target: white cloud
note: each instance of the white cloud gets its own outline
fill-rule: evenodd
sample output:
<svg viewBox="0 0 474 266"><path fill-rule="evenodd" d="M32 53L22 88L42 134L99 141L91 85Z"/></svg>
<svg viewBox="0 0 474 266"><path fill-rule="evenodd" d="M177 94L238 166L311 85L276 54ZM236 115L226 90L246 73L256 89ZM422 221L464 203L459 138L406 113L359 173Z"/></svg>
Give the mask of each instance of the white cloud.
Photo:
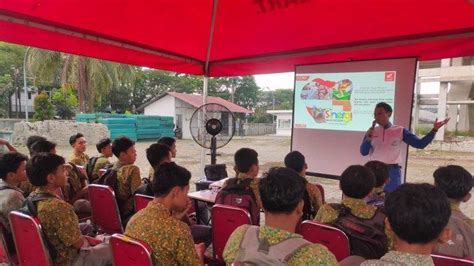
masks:
<svg viewBox="0 0 474 266"><path fill-rule="evenodd" d="M294 85L294 72L286 72L288 73L267 74L259 75L255 75L255 78L257 85L263 89L269 88L269 90L282 89L280 88L289 89L293 89Z"/></svg>

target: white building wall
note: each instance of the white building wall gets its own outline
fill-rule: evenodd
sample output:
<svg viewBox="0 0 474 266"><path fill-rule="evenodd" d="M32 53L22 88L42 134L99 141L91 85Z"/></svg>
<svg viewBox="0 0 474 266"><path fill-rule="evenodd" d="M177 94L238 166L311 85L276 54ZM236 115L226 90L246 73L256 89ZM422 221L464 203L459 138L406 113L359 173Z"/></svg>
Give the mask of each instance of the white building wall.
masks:
<svg viewBox="0 0 474 266"><path fill-rule="evenodd" d="M193 107L193 106L182 101L178 99L176 99L176 116L181 115L182 123L183 140L184 139L192 139L192 136L190 130L190 125L191 117L194 112L197 108Z"/></svg>
<svg viewBox="0 0 474 266"><path fill-rule="evenodd" d="M162 98L152 103L144 108L144 114L146 115L150 115L169 116L174 117L174 119L176 119L175 114L175 98L169 95L167 95Z"/></svg>
<svg viewBox="0 0 474 266"><path fill-rule="evenodd" d="M285 113L283 114L276 114L276 135L285 136L291 136L292 117L292 113Z"/></svg>

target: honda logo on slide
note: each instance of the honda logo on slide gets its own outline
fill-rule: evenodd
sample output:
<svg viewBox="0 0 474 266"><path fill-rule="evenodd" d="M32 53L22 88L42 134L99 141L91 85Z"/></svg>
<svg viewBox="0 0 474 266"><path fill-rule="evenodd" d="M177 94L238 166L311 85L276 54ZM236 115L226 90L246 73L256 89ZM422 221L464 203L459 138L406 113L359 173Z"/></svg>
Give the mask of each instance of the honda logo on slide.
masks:
<svg viewBox="0 0 474 266"><path fill-rule="evenodd" d="M389 72L385 72L385 81L395 81L395 76L396 72L395 71L391 71Z"/></svg>

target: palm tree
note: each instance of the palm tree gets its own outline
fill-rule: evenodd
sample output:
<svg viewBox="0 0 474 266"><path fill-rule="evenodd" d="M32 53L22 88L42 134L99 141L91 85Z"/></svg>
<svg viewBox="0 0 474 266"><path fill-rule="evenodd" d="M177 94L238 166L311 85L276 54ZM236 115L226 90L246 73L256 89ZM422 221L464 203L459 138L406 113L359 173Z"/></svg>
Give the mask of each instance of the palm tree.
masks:
<svg viewBox="0 0 474 266"><path fill-rule="evenodd" d="M30 50L27 60L28 73L33 73L34 84L54 84L66 88L68 84L72 84L76 90L79 102L79 112L92 112L96 103L100 102L102 97L108 94L115 87L123 86L131 83L133 79L133 72L134 68L128 65L121 64L80 56L51 51L34 48Z"/></svg>

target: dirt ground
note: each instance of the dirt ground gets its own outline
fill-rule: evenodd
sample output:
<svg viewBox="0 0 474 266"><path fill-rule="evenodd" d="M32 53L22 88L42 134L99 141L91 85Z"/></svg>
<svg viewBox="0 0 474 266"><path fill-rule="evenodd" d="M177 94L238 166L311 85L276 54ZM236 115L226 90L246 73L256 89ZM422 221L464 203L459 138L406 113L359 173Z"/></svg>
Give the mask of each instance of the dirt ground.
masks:
<svg viewBox="0 0 474 266"><path fill-rule="evenodd" d="M236 150L242 147L249 147L258 151L261 172L269 169L270 167L283 165L283 158L290 151L290 137L266 136L258 136L254 137L236 137L229 143L217 151L220 155L217 159L218 163L226 163L229 175L233 175L233 155ZM433 183L432 173L439 166L450 164L457 164L462 166L472 173L474 173L474 152L469 152L437 151L432 149L426 150L420 150L410 149L408 164L407 182L424 182ZM200 146L192 140L177 140L177 155L176 162L185 167L193 174L193 181L199 180L202 175L200 173L200 155L201 151ZM313 177L309 177L310 181L324 184L326 201L331 202L335 202L341 200L341 194L338 188L338 181ZM136 147L138 155L136 164L140 167L142 176L147 176L149 169L149 165L146 159L145 150L152 142L138 142ZM461 206L466 215L474 219L474 198L470 202L466 203ZM70 153L70 147L64 146L57 147L58 154L67 157ZM95 155L96 151L94 146L89 144L87 151L88 155ZM211 160L206 156L207 164ZM195 186L190 186L193 191ZM25 150L25 148L20 148L20 150Z"/></svg>

